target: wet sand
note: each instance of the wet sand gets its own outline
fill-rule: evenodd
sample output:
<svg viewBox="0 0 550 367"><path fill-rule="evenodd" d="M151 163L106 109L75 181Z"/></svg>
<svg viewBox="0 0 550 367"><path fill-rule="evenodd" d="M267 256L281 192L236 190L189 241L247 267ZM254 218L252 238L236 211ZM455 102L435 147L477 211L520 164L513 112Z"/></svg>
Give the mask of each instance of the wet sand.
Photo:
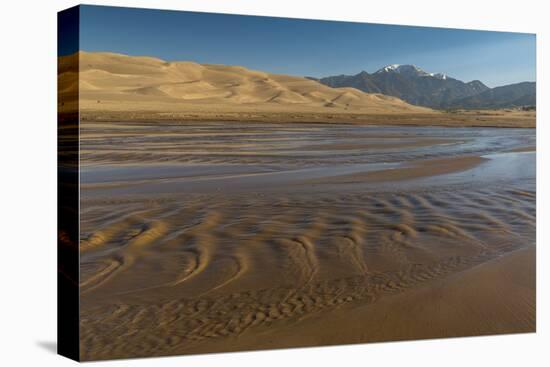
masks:
<svg viewBox="0 0 550 367"><path fill-rule="evenodd" d="M86 123L81 126L81 348L84 360L334 344L503 333L535 331L535 151L535 130L527 129L395 127L312 124L160 123Z"/></svg>
<svg viewBox="0 0 550 367"><path fill-rule="evenodd" d="M221 352L242 349L276 348L304 347L310 346L313 340L317 345L337 345L343 343L381 342L435 338L534 332L536 328L535 311L535 246L528 247L464 271L393 294L388 294L377 302L367 304L345 303L327 313L322 312L303 319L298 331L292 324L278 328L267 327L258 332L262 337L252 334L226 340L224 345L205 343L190 351L198 353L206 353L215 350ZM525 271L526 266L533 271Z"/></svg>

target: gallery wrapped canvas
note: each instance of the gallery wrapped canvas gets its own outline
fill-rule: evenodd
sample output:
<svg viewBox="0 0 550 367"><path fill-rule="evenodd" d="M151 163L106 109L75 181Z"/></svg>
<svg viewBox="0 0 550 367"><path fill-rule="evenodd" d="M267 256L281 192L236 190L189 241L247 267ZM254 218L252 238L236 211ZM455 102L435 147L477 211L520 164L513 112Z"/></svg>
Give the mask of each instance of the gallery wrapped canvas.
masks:
<svg viewBox="0 0 550 367"><path fill-rule="evenodd" d="M535 332L536 136L535 35L514 33L95 6L76 6L58 14L58 353L81 361L435 338Z"/></svg>

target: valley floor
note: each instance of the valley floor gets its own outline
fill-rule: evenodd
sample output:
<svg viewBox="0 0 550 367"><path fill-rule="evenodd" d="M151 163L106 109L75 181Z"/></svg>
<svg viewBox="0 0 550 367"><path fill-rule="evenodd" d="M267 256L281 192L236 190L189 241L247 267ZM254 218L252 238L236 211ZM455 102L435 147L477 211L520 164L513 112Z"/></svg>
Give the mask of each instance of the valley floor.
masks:
<svg viewBox="0 0 550 367"><path fill-rule="evenodd" d="M354 112L347 112L340 109L323 111L316 109L311 110L287 106L283 108L259 109L244 109L240 107L234 110L226 109L218 111L211 106L209 108L167 112L141 111L127 112L114 110L110 111L103 110L95 111L91 109L82 111L81 115L82 121L141 121L145 122L160 121L171 121L175 122L194 121L214 122L218 121L239 122L296 123L319 123L342 124L373 125L433 126L460 127L491 127L534 128L536 124L536 112L532 111L506 110L467 110L443 112L439 111L434 111L430 113L386 113L378 114Z"/></svg>

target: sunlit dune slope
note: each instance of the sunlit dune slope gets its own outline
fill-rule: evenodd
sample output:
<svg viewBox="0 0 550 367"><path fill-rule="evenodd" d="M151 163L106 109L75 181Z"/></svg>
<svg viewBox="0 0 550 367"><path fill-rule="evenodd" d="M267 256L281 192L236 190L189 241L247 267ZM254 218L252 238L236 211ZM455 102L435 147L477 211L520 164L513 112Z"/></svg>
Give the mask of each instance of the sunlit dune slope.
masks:
<svg viewBox="0 0 550 367"><path fill-rule="evenodd" d="M78 55L61 57L59 81L62 91L69 92L79 87L81 111L125 111L130 112L149 111L153 112L220 111L264 111L348 113L429 113L430 109L411 105L397 98L378 94L368 94L353 88L332 88L303 77L273 74L252 70L239 66L200 64L192 62L168 62L157 58L129 56L111 53L79 52L80 81L77 85L70 76L74 73L70 60Z"/></svg>

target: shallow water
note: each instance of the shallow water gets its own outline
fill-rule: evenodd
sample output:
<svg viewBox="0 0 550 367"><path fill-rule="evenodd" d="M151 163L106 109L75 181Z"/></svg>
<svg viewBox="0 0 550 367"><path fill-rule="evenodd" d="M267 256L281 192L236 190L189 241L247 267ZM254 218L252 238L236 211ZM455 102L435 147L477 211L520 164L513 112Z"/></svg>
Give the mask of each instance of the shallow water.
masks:
<svg viewBox="0 0 550 367"><path fill-rule="evenodd" d="M115 163L160 163L171 162L194 163L242 163L299 165L393 162L461 155L481 155L510 150L518 147L535 145L535 129L473 128L411 127L397 127L303 124L242 124L232 123L172 124L142 124L114 123L108 126L88 123L82 126L81 156L84 165Z"/></svg>
<svg viewBox="0 0 550 367"><path fill-rule="evenodd" d="M82 341L87 357L115 357L185 353L207 342L222 345L226 339L297 325L309 315L335 311L344 304L363 305L456 274L535 243L535 153L513 151L535 145L535 130L522 129L409 127L370 127L335 125L244 124L226 123L176 124L112 124L85 124L81 130L81 279ZM467 165L456 163L481 156ZM446 159L432 167L430 161Z"/></svg>
<svg viewBox="0 0 550 367"><path fill-rule="evenodd" d="M84 195L132 194L143 193L148 194L175 193L216 190L257 190L299 183L306 180L355 173L393 169L418 160L470 156L482 156L491 159L482 169L490 171L480 176L473 172L473 176L455 175L448 179L456 181L460 176L465 183L480 180L510 178L519 169L517 176L521 178L534 177L534 158L510 151L535 145L535 133L533 129L406 127L265 124L261 125L232 123L230 127L220 124L211 123L198 125L189 124L164 126L160 129L145 125L124 124L108 127L104 125L83 127L81 184L94 190L85 191ZM429 180L423 180L422 185L430 184Z"/></svg>

